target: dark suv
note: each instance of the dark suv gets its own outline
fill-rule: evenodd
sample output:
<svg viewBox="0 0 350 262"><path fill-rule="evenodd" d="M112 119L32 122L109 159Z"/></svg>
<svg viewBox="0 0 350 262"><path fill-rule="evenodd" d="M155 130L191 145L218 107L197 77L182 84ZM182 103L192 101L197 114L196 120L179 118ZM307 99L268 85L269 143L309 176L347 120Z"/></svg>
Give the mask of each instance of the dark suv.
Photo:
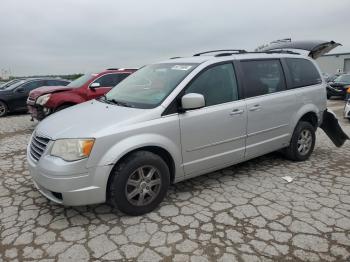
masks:
<svg viewBox="0 0 350 262"><path fill-rule="evenodd" d="M54 88L42 87L30 92L27 102L28 108L33 118L40 120L53 113L74 105L102 96L121 81L135 71L137 69L108 69L99 73L88 73L75 80L66 86L58 86Z"/></svg>
<svg viewBox="0 0 350 262"><path fill-rule="evenodd" d="M25 79L22 79L18 81L13 81L13 84L9 85L3 85L0 89L0 117L4 116L10 112L21 111L26 111L27 107L26 106L26 102L29 92L37 88L44 86L50 88L57 85L64 86L70 83L68 80L60 79L52 78L54 79L44 78L29 78Z"/></svg>

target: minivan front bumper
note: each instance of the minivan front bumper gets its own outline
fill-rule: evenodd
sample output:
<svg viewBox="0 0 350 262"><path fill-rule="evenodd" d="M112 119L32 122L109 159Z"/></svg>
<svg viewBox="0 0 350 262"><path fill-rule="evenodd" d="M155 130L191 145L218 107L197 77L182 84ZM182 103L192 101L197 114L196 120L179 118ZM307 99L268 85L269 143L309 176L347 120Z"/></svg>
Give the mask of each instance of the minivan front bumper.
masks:
<svg viewBox="0 0 350 262"><path fill-rule="evenodd" d="M86 168L87 159L83 160L71 162L65 162L64 160L48 155L43 156L37 161L32 158L28 149L27 151L27 158L30 175L32 176L34 184L41 194L55 203L71 206L77 206L102 203L106 202L106 188L108 179L112 166L99 166L92 168Z"/></svg>

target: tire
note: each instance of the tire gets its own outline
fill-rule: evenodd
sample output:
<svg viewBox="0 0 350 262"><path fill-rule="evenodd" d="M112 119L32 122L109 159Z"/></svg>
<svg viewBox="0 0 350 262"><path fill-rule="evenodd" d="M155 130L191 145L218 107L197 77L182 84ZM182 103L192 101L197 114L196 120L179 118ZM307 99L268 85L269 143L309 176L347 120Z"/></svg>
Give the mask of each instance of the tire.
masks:
<svg viewBox="0 0 350 262"><path fill-rule="evenodd" d="M287 158L293 161L304 161L308 159L312 153L314 149L316 138L315 132L315 128L308 122L300 121L297 125L293 133L289 147L285 148L284 153Z"/></svg>
<svg viewBox="0 0 350 262"><path fill-rule="evenodd" d="M62 105L57 108L54 112L57 112L65 109L72 106L72 105L65 104L67 105Z"/></svg>
<svg viewBox="0 0 350 262"><path fill-rule="evenodd" d="M161 203L165 196L170 182L170 173L167 165L162 158L155 154L147 151L138 151L131 154L115 166L111 174L107 194L108 201L112 206L117 208L124 213L128 215L135 216L141 215L152 211Z"/></svg>
<svg viewBox="0 0 350 262"><path fill-rule="evenodd" d="M0 117L3 117L7 115L8 113L8 108L6 104L4 102L0 101Z"/></svg>
<svg viewBox="0 0 350 262"><path fill-rule="evenodd" d="M330 99L332 96L331 95L327 93L327 99Z"/></svg>

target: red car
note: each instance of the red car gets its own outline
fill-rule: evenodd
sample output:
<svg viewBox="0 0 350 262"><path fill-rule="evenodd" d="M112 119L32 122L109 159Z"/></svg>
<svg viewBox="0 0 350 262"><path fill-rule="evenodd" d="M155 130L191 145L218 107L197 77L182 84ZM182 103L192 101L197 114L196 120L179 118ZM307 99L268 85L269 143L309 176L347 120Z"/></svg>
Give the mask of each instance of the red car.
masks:
<svg viewBox="0 0 350 262"><path fill-rule="evenodd" d="M30 92L27 101L28 110L33 118L40 120L53 113L74 105L99 97L103 95L125 78L137 70L135 69L108 69L99 73L92 73L86 74L75 80L66 86L59 86L53 87L46 86L35 89Z"/></svg>

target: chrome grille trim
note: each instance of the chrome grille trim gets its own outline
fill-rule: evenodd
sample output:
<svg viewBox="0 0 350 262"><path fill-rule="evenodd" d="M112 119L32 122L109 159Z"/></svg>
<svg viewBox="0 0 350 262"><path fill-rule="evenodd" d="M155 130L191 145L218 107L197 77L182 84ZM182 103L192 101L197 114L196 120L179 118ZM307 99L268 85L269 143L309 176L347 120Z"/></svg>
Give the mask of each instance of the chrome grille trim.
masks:
<svg viewBox="0 0 350 262"><path fill-rule="evenodd" d="M49 143L50 139L45 137L34 134L31 141L30 148L30 154L35 161L38 161L42 155L45 151L48 143Z"/></svg>

